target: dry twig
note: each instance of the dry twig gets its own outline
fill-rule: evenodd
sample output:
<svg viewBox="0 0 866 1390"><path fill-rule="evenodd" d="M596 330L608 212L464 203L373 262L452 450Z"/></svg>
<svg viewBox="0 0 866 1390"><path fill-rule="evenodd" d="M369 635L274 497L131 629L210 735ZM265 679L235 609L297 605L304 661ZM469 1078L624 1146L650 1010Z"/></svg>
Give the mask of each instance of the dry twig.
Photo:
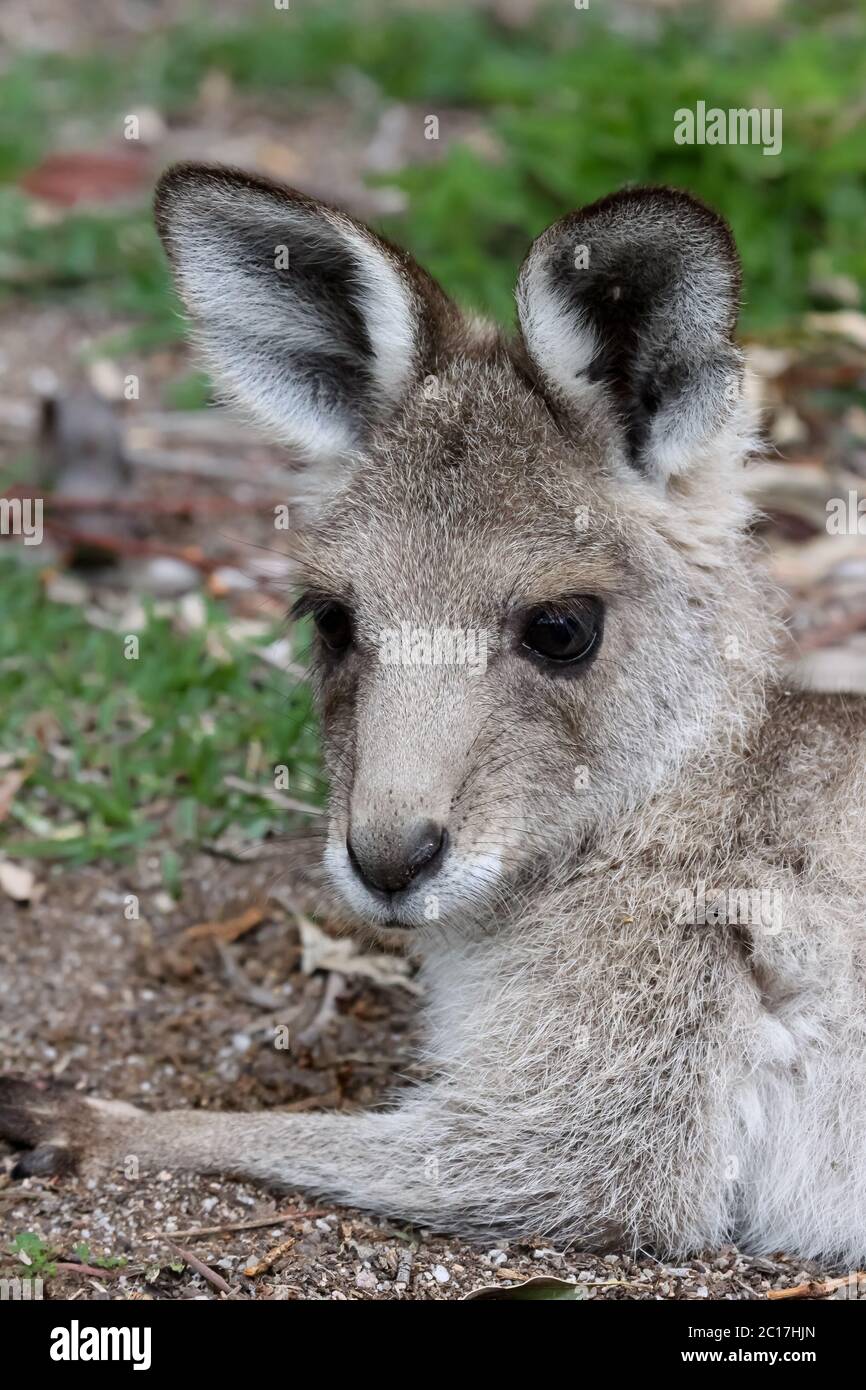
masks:
<svg viewBox="0 0 866 1390"><path fill-rule="evenodd" d="M265 1254L261 1259L250 1264L243 1271L247 1277L256 1277L270 1270L277 1260L290 1251L295 1244L295 1237L290 1236L279 1243Z"/></svg>
<svg viewBox="0 0 866 1390"><path fill-rule="evenodd" d="M212 939L224 942L232 942L264 921L266 916L265 910L257 906L251 906L239 915L216 922L212 921L201 923L187 928L182 935L183 941L191 941L203 939Z"/></svg>
<svg viewBox="0 0 866 1390"><path fill-rule="evenodd" d="M317 1218L328 1214L324 1209L309 1209L281 1213L266 1217L203 1228L194 1228L185 1230L168 1232L151 1231L145 1233L145 1240L165 1240L171 1243L172 1238L190 1239L219 1234L265 1228L290 1222Z"/></svg>
<svg viewBox="0 0 866 1390"><path fill-rule="evenodd" d="M258 796L285 810L320 816L324 813L321 808L285 795L274 788L260 785L232 775L227 775L224 779L224 784L231 789Z"/></svg>
<svg viewBox="0 0 866 1390"><path fill-rule="evenodd" d="M130 1272L125 1267L105 1268L92 1266L86 1263L72 1262L56 1262L54 1266L56 1271L71 1274L79 1274L99 1278L115 1278Z"/></svg>
<svg viewBox="0 0 866 1390"><path fill-rule="evenodd" d="M169 1247L192 1269L219 1291L225 1293L230 1293L231 1289L225 1279L197 1257L188 1251L168 1240Z"/></svg>
<svg viewBox="0 0 866 1390"><path fill-rule="evenodd" d="M788 1288L769 1290L767 1294L768 1300L779 1300L795 1298L818 1297L823 1297L848 1284L852 1278L856 1278L858 1287L861 1280L866 1280L866 1272L858 1271L824 1281L810 1281Z"/></svg>

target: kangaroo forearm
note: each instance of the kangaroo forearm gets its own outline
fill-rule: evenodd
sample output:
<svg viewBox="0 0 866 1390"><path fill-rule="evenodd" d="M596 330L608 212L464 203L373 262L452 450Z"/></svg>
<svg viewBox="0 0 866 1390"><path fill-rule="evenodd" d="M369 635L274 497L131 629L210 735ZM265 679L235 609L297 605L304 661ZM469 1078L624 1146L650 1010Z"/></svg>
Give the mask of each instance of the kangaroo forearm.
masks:
<svg viewBox="0 0 866 1390"><path fill-rule="evenodd" d="M144 1168L156 1166L198 1172L222 1172L300 1187L315 1183L327 1187L338 1187L347 1168L362 1165L372 1182L380 1175L387 1162L383 1148L393 1149L391 1116L291 1115L276 1113L215 1113L181 1110L145 1116L128 1128L119 1143L127 1156L137 1157Z"/></svg>
<svg viewBox="0 0 866 1390"><path fill-rule="evenodd" d="M397 1214L416 1223L450 1223L459 1220L464 1228L487 1230L519 1224L533 1203L524 1172L509 1182L508 1144L501 1136L476 1134L465 1117L447 1120L414 1106L410 1109L370 1115L289 1115L270 1112L250 1114L174 1111L138 1118L113 1140L113 1161L121 1166L134 1158L143 1169L160 1168L226 1173L243 1178L252 1178L385 1214Z"/></svg>

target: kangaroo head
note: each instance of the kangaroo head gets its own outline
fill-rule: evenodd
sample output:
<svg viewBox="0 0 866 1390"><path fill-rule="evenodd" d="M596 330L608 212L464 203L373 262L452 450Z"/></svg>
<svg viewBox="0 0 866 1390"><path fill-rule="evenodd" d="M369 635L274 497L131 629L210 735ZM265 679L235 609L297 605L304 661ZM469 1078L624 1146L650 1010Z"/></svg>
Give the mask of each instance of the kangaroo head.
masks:
<svg viewBox="0 0 866 1390"><path fill-rule="evenodd" d="M293 191L227 170L182 165L164 175L157 196L157 222L214 378L292 451L301 613L312 614L317 634L315 674L332 793L326 863L351 917L389 938L400 929L494 919L532 878L649 796L713 738L747 678L753 630L749 565L741 562L740 532L748 513L738 478L746 449L741 356L731 340L738 305L739 265L727 224L689 196L667 189L630 189L565 217L535 240L518 275L518 332L513 340L462 314L409 257L346 216Z"/></svg>

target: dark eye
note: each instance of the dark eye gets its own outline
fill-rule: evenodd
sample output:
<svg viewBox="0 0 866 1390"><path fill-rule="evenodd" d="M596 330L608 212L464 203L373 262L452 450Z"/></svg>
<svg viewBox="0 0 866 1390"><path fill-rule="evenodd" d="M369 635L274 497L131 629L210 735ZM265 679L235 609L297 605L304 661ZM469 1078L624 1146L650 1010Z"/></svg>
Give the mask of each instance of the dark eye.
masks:
<svg viewBox="0 0 866 1390"><path fill-rule="evenodd" d="M536 656L557 664L575 664L585 661L596 649L600 640L602 625L602 606L598 599L582 598L566 606L542 606L534 608L528 613L522 635L522 646Z"/></svg>
<svg viewBox="0 0 866 1390"><path fill-rule="evenodd" d="M352 642L352 624L350 612L342 605L336 602L327 602L314 611L314 620L317 631L326 647L333 653L343 653Z"/></svg>

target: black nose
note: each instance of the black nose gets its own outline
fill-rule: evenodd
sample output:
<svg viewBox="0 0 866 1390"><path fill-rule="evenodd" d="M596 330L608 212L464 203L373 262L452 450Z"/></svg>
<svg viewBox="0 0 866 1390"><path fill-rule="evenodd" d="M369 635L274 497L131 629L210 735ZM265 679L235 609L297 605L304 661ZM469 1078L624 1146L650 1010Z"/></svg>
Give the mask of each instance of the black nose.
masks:
<svg viewBox="0 0 866 1390"><path fill-rule="evenodd" d="M352 830L347 838L347 854L356 872L366 886L387 894L396 893L406 888L423 870L432 868L442 859L447 841L447 830L434 821L426 820L417 822L398 835L378 836L374 827L370 832Z"/></svg>

